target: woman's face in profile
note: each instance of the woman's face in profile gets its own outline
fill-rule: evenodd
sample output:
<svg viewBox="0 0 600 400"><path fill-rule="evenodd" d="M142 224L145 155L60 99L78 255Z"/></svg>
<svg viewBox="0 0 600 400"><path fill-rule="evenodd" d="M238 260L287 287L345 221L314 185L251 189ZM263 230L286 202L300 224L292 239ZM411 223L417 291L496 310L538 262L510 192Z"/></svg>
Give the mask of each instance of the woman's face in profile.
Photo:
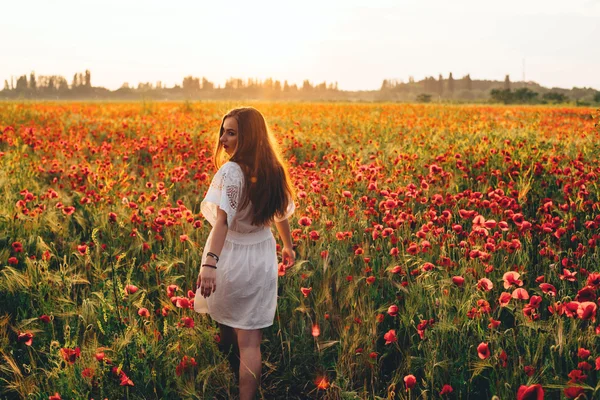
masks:
<svg viewBox="0 0 600 400"><path fill-rule="evenodd" d="M234 153L237 147L238 133L238 123L236 119L232 117L229 117L224 120L223 125L223 132L219 140L223 146L226 153L230 156Z"/></svg>

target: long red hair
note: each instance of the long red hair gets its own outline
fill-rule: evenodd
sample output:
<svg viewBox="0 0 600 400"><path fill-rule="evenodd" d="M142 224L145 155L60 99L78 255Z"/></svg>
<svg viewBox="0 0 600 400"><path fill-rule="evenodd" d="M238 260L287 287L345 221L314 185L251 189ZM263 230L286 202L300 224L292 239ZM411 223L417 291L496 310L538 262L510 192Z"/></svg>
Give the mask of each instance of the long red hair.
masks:
<svg viewBox="0 0 600 400"><path fill-rule="evenodd" d="M254 209L252 225L264 225L271 222L276 214L284 215L288 205L288 201L293 201L294 193L287 167L281 156L277 143L267 127L266 121L261 113L253 107L242 107L233 109L223 116L218 139L224 134L223 126L225 119L230 117L236 119L238 123L237 142L236 150L229 160L237 163L243 171L245 184L239 209L243 209L251 202ZM217 140L214 155L214 163L218 170L224 162L224 150L221 141Z"/></svg>

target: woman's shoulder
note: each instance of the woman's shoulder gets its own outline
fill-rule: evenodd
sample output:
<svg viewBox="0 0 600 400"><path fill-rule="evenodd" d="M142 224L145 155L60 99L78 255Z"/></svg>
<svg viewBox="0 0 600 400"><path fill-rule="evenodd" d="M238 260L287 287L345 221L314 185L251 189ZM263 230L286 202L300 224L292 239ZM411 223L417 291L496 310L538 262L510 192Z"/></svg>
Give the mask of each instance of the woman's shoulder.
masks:
<svg viewBox="0 0 600 400"><path fill-rule="evenodd" d="M218 174L223 175L227 175L241 179L243 179L243 171L238 163L237 163L233 161L228 161L222 165L218 170Z"/></svg>
<svg viewBox="0 0 600 400"><path fill-rule="evenodd" d="M233 161L227 161L220 167L219 171L227 172L232 171L237 171L242 172L242 170L241 166L237 163Z"/></svg>

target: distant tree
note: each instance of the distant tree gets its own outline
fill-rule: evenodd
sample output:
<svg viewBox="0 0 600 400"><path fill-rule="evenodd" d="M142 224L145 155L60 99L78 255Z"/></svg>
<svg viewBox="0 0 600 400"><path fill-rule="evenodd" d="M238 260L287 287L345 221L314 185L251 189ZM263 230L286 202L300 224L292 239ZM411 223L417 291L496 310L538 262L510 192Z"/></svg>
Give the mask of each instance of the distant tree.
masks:
<svg viewBox="0 0 600 400"><path fill-rule="evenodd" d="M381 91L386 90L390 88L390 84L388 80L386 79L384 79L380 88Z"/></svg>
<svg viewBox="0 0 600 400"><path fill-rule="evenodd" d="M511 88L511 84L510 79L508 73L505 77L504 84L504 89L506 90L510 90Z"/></svg>
<svg viewBox="0 0 600 400"><path fill-rule="evenodd" d="M561 93L555 92L549 92L544 94L543 93L542 99L549 102L560 103L564 103L568 101L568 97L565 95Z"/></svg>
<svg viewBox="0 0 600 400"><path fill-rule="evenodd" d="M424 88L425 92L437 92L437 82L436 82L434 77L430 76L429 76L424 79Z"/></svg>
<svg viewBox="0 0 600 400"><path fill-rule="evenodd" d="M156 88L157 90L161 90L162 88L162 80L161 82L160 80L156 82Z"/></svg>
<svg viewBox="0 0 600 400"><path fill-rule="evenodd" d="M85 77L84 86L89 89L91 88L91 72L88 70L86 70L85 73Z"/></svg>
<svg viewBox="0 0 600 400"><path fill-rule="evenodd" d="M77 89L80 86L79 75L78 73L74 74L74 75L71 88L73 89Z"/></svg>
<svg viewBox="0 0 600 400"><path fill-rule="evenodd" d="M130 86L128 82L124 82L121 86L120 89L124 89L126 90L130 89Z"/></svg>
<svg viewBox="0 0 600 400"><path fill-rule="evenodd" d="M284 83L283 88L283 92L288 92L290 91L290 87L287 80L285 80Z"/></svg>
<svg viewBox="0 0 600 400"><path fill-rule="evenodd" d="M327 85L326 81L324 81L316 86L315 89L320 92L323 92L327 90Z"/></svg>
<svg viewBox="0 0 600 400"><path fill-rule="evenodd" d="M7 79L6 81L5 79L4 84L4 89L2 90L7 91L11 90L10 89L10 87Z"/></svg>
<svg viewBox="0 0 600 400"><path fill-rule="evenodd" d="M452 74L450 71L448 79L448 91L452 94L454 91L454 79Z"/></svg>
<svg viewBox="0 0 600 400"><path fill-rule="evenodd" d="M304 80L303 83L301 90L304 92L309 92L313 90L313 87L310 81L308 80Z"/></svg>
<svg viewBox="0 0 600 400"><path fill-rule="evenodd" d="M199 78L195 78L191 76L186 76L183 80L182 86L184 91L190 93L195 92L200 90L200 82Z"/></svg>
<svg viewBox="0 0 600 400"><path fill-rule="evenodd" d="M214 84L206 79L204 76L202 79L202 90L213 90L214 88Z"/></svg>
<svg viewBox="0 0 600 400"><path fill-rule="evenodd" d="M593 101L599 103L600 103L600 91L596 91L595 95L594 93Z"/></svg>
<svg viewBox="0 0 600 400"><path fill-rule="evenodd" d="M438 81L438 89L437 91L440 96L443 94L444 88L444 80L442 74L439 74Z"/></svg>
<svg viewBox="0 0 600 400"><path fill-rule="evenodd" d="M140 82L138 85L137 90L140 91L147 92L153 90L153 86L152 83L148 82L144 83Z"/></svg>
<svg viewBox="0 0 600 400"><path fill-rule="evenodd" d="M34 92L37 90L36 79L35 74L33 71L30 73L29 88L30 90Z"/></svg>
<svg viewBox="0 0 600 400"><path fill-rule="evenodd" d="M463 78L465 83L464 86L466 90L471 91L472 89L472 81L470 77L470 74L468 74Z"/></svg>
<svg viewBox="0 0 600 400"><path fill-rule="evenodd" d="M514 93L514 97L517 102L522 103L530 103L534 101L534 100L538 95L538 93L531 90L527 88L518 88Z"/></svg>
<svg viewBox="0 0 600 400"><path fill-rule="evenodd" d="M282 90L281 82L279 80L275 80L274 84L273 85L273 90L277 92L281 92Z"/></svg>
<svg viewBox="0 0 600 400"><path fill-rule="evenodd" d="M266 79L263 85L264 88L269 91L273 89L273 84L274 86L273 79L269 77L269 78Z"/></svg>
<svg viewBox="0 0 600 400"><path fill-rule="evenodd" d="M415 83L415 80L413 76L409 76L408 81L410 83Z"/></svg>
<svg viewBox="0 0 600 400"><path fill-rule="evenodd" d="M55 79L55 83L57 92L61 95L67 94L69 90L69 86L67 80L62 76L56 76Z"/></svg>
<svg viewBox="0 0 600 400"><path fill-rule="evenodd" d="M506 104L512 103L513 99L513 93L508 89L492 89L490 93L492 100Z"/></svg>
<svg viewBox="0 0 600 400"><path fill-rule="evenodd" d="M22 75L17 79L16 86L16 91L19 92L24 92L27 90L28 86L27 78L26 75Z"/></svg>
<svg viewBox="0 0 600 400"><path fill-rule="evenodd" d="M427 103L431 101L431 97L433 97L429 94L424 93L420 94L416 97L416 101L419 102Z"/></svg>

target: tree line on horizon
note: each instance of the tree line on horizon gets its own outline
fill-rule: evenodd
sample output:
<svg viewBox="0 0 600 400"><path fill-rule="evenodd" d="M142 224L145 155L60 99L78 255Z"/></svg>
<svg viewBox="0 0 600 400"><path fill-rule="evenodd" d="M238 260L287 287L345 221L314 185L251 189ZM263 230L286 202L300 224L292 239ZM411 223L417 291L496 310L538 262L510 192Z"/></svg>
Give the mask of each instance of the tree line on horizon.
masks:
<svg viewBox="0 0 600 400"><path fill-rule="evenodd" d="M118 89L113 91L102 87L92 86L90 70L74 74L70 85L62 75L44 75L36 76L35 72L4 81L4 88L0 93L0 99L112 99L135 100L140 98L158 100L225 100L241 99L346 101L394 101L441 102L445 101L470 102L494 102L508 104L516 104L563 103L574 102L578 105L589 105L593 102L600 103L600 91L592 88L546 88L532 81L512 82L507 74L504 81L482 80L474 80L468 74L456 80L451 72L446 79L440 74L437 79L431 75L417 82L412 76L406 81L395 79L384 79L379 90L348 91L340 90L337 82L313 84L310 80L304 80L302 85L268 78L263 80L252 78L245 79L229 78L222 87L213 83L205 77L185 76L180 86L176 84L172 87L165 87L160 80L156 83L141 82L135 87L126 82Z"/></svg>

